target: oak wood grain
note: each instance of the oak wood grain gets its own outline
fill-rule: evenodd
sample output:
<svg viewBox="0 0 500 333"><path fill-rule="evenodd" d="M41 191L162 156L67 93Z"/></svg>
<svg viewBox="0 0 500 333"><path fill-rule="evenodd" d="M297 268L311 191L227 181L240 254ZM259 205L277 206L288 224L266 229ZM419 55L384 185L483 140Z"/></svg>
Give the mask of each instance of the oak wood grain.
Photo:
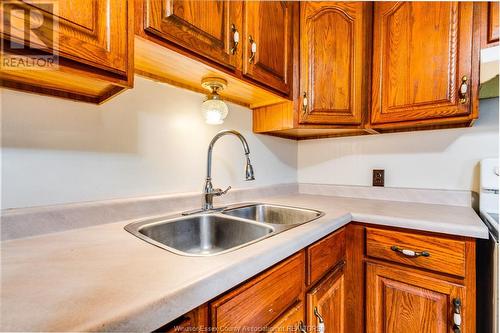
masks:
<svg viewBox="0 0 500 333"><path fill-rule="evenodd" d="M269 332L274 332L278 333L283 332L299 332L299 327L300 323L305 323L305 315L304 302L299 300L293 305L282 315L273 323L269 326Z"/></svg>
<svg viewBox="0 0 500 333"><path fill-rule="evenodd" d="M345 227L346 237L346 255L345 278L346 289L345 292L345 309L346 313L345 332L352 333L365 333L365 287L360 287L365 285L364 259L365 249L365 226L355 223L350 223Z"/></svg>
<svg viewBox="0 0 500 333"><path fill-rule="evenodd" d="M211 318L212 320L211 325L220 329L250 327L257 328L266 326L276 320L279 315L300 298L303 290L305 269L305 256L304 251L301 251L238 288L216 300L210 303Z"/></svg>
<svg viewBox="0 0 500 333"><path fill-rule="evenodd" d="M241 53L232 54L230 50L232 46L232 32L231 28L233 24L237 27L241 27L241 1L173 0L146 0L144 15L144 30L157 37L176 44L191 51L207 57L224 66L235 68L238 64L238 57L241 57Z"/></svg>
<svg viewBox="0 0 500 333"><path fill-rule="evenodd" d="M299 112L299 123L304 124L350 124L361 125L368 108L369 74L369 60L368 55L370 43L369 30L371 23L371 4L360 2L301 2L300 29L300 99L302 104L304 92L308 101L307 109Z"/></svg>
<svg viewBox="0 0 500 333"><path fill-rule="evenodd" d="M325 333L341 333L345 332L345 323L346 319L345 314L345 284L344 265L342 262L339 267L321 281L318 286L307 293L307 323L309 328L313 331L317 330L319 325L319 320L313 311L316 309L324 321Z"/></svg>
<svg viewBox="0 0 500 333"><path fill-rule="evenodd" d="M163 46L144 38L137 36L135 42L136 46L135 59L135 69L136 73L153 79L201 93L205 94L208 92L202 88L200 83L202 78L212 76L223 78L227 80L228 84L225 90L220 93L223 99L248 107L259 107L265 105L274 104L287 101L285 98L253 84L247 82L240 78L236 77L231 74L182 54Z"/></svg>
<svg viewBox="0 0 500 333"><path fill-rule="evenodd" d="M463 303L462 332L475 333L476 277L475 240L467 237L446 235L391 227L367 225L362 223L352 222L342 229L345 234L346 257L307 291L305 287L304 272L314 268L304 262L307 250L302 250L216 299L210 303L211 325L221 328L222 320L226 320L226 325L237 323L236 328L247 326L257 329L268 329L274 332L283 331L297 331L297 324L306 314L307 325L317 326L317 319L313 312L316 305L326 320L326 332L364 333L383 332L451 332L451 301L458 296ZM406 239L422 241L437 238L440 244L444 241L460 242L465 244L465 272L462 276L454 275L369 255L366 233L380 232L384 235L391 234L397 242ZM181 324L189 325L191 314L181 317ZM310 246L321 243L338 233L338 230ZM442 258L442 265L446 265L450 257ZM302 276L297 279L297 271L302 271ZM269 311L270 302L276 305ZM228 302L232 307L224 307ZM315 328L309 326L309 331Z"/></svg>
<svg viewBox="0 0 500 333"><path fill-rule="evenodd" d="M346 243L345 228L341 228L335 232L314 243L306 249L307 259L307 285L311 285L315 283L330 270L336 266L341 260L345 259Z"/></svg>
<svg viewBox="0 0 500 333"><path fill-rule="evenodd" d="M373 66L371 124L380 124L432 119L434 124L439 124L442 119L451 117L468 116L471 120L475 116L471 109L472 91L478 83L473 80L473 70L472 65L474 53L473 42L478 43L474 39L473 10L474 4L462 2L377 2L374 8ZM460 102L458 91L463 75L468 78L469 87L465 104Z"/></svg>
<svg viewBox="0 0 500 333"><path fill-rule="evenodd" d="M7 32L2 30L4 26L0 27L3 38L23 44L28 43L58 54L63 57L117 73L125 74L127 70L128 51L128 18L131 14L128 10L128 1L112 0L108 1L102 0L71 0L59 3L55 7L55 13L49 12L43 7L35 2L30 4L17 0L16 5L30 11L31 15L38 15L43 16L43 20L52 23L41 25L37 31L38 39L32 38L28 41L25 40L25 16L13 15L21 11L14 11L9 15L4 15L10 28Z"/></svg>
<svg viewBox="0 0 500 333"><path fill-rule="evenodd" d="M459 298L462 303L462 324L466 327L469 316L473 316L469 308L464 287L447 281L428 277L424 274L408 270L395 268L367 262L366 267L366 333L394 333L398 332L419 333L426 332L430 333L447 332L452 332L453 319L452 303L455 298ZM464 330L462 332L474 332Z"/></svg>
<svg viewBox="0 0 500 333"><path fill-rule="evenodd" d="M499 32L500 28L499 15L499 4L496 0L492 2L482 2L481 27L481 44L483 48L499 45Z"/></svg>
<svg viewBox="0 0 500 333"><path fill-rule="evenodd" d="M367 256L396 262L407 265L459 276L465 276L465 241L453 240L445 237L421 235L413 232L403 232L388 230L384 230L373 228L366 228L366 252ZM391 250L391 246L395 246L414 251L428 251L429 257L409 257L397 252Z"/></svg>
<svg viewBox="0 0 500 333"><path fill-rule="evenodd" d="M50 70L12 69L3 66L0 71L1 85L8 88L99 104L127 88L133 86L133 1L105 0L72 0L56 3L53 13L39 3L35 2L28 3L21 1L9 2L30 13L38 20L51 23L41 25L37 31L37 38L24 39L26 15L17 15L24 11L15 11L10 13L0 12L11 29L4 31L4 24L0 29L1 36L5 41L40 47L49 54L57 54L59 58L58 66ZM2 48L2 57L10 55L26 56L31 52L25 48L13 50ZM2 6L1 10L5 10L9 6Z"/></svg>
<svg viewBox="0 0 500 333"><path fill-rule="evenodd" d="M243 74L249 77L272 87L288 95L291 87L292 73L292 10L298 10L297 3L282 1L243 1L243 36L242 40L243 60ZM254 59L250 63L251 49L250 36L256 45L256 51Z"/></svg>

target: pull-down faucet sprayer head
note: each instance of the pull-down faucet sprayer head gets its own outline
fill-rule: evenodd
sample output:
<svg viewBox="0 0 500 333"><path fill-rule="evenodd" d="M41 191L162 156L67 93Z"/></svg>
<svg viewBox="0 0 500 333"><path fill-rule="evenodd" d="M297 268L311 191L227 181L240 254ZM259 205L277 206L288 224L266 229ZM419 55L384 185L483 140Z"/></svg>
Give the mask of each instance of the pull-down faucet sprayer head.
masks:
<svg viewBox="0 0 500 333"><path fill-rule="evenodd" d="M255 180L254 174L253 167L251 163L248 155L246 155L246 160L245 173L245 177L246 181L251 181Z"/></svg>

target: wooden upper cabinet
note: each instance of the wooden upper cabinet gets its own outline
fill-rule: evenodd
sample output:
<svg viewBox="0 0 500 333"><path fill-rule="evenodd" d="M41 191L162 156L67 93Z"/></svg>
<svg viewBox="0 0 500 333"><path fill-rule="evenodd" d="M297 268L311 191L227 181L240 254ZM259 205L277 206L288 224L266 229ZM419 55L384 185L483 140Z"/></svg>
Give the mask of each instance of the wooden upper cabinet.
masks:
<svg viewBox="0 0 500 333"><path fill-rule="evenodd" d="M499 43L499 29L500 31L499 23L499 2L482 2L481 28L481 35L482 42L481 44L483 48L498 45Z"/></svg>
<svg viewBox="0 0 500 333"><path fill-rule="evenodd" d="M477 80L474 76L472 67L473 45L473 2L407 2L377 2L374 6L373 71L371 123L376 124L431 120L437 125L436 118L467 116L471 114L471 92ZM462 86L465 92L459 91Z"/></svg>
<svg viewBox="0 0 500 333"><path fill-rule="evenodd" d="M307 124L349 124L360 125L367 110L367 103L369 72L369 57L368 50L370 37L369 30L371 19L371 4L360 2L301 2L300 23L300 104L303 108L303 100L307 97L307 105L300 113L300 123Z"/></svg>
<svg viewBox="0 0 500 333"><path fill-rule="evenodd" d="M47 3L28 2L20 1L14 4L28 9L32 17L38 15L43 16L43 22L37 31L31 34L32 37L35 35L40 38L30 38L30 42L25 40L25 20L23 16L17 16L16 13L27 13L13 10L9 13L5 13L5 18L9 20L10 31L1 31L5 37L20 44L29 43L42 47L59 54L59 56L119 73L126 73L128 61L128 41L127 26L128 18L127 1L119 0L71 0L54 2L54 6L47 7ZM47 20L51 24L45 24Z"/></svg>
<svg viewBox="0 0 500 333"><path fill-rule="evenodd" d="M245 1L243 4L243 16L244 32L242 41L243 45L243 74L283 93L289 94L292 78L292 7L296 7L292 2L280 1Z"/></svg>
<svg viewBox="0 0 500 333"><path fill-rule="evenodd" d="M241 55L237 48L233 55L234 35L236 31L241 34L241 2L237 1L184 0L146 0L145 11L145 30L161 38L222 65L234 68L238 66Z"/></svg>
<svg viewBox="0 0 500 333"><path fill-rule="evenodd" d="M413 272L402 269L394 268L372 263L367 263L366 278L366 333L398 333L402 332L409 333L437 333L454 332L453 328L454 324L453 316L455 310L454 301L460 300L461 332L474 332L473 320L468 320L474 316L473 309L469 310L465 294L465 288L454 283Z"/></svg>
<svg viewBox="0 0 500 333"><path fill-rule="evenodd" d="M0 7L0 15L4 21L0 28L1 37L4 41L2 55L8 57L40 55L39 49L47 53L44 54L58 56L54 66L46 69L18 68L12 69L7 66L1 68L1 85L13 89L39 93L93 103L101 103L124 89L133 85L133 1L113 0L71 0L42 2L44 1L7 1Z"/></svg>
<svg viewBox="0 0 500 333"><path fill-rule="evenodd" d="M342 265L327 276L313 289L307 293L307 325L311 331L319 331L319 324L324 324L324 333L343 333L345 330L345 283L344 268Z"/></svg>

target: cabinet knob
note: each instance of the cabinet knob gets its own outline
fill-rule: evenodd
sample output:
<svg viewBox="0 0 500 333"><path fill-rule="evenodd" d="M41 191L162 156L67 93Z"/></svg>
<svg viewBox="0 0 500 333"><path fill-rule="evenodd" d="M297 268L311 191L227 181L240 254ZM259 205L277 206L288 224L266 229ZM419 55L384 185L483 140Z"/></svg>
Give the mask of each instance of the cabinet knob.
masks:
<svg viewBox="0 0 500 333"><path fill-rule="evenodd" d="M238 45L239 43L239 37L240 39L239 33L235 25L233 23L231 28L233 33L233 45L231 49L230 50L231 54L236 54Z"/></svg>
<svg viewBox="0 0 500 333"><path fill-rule="evenodd" d="M467 103L468 99L467 100L468 90L468 80L467 76L463 76L461 80L461 83L459 89L459 102L460 104L464 104Z"/></svg>
<svg viewBox="0 0 500 333"><path fill-rule="evenodd" d="M453 305L454 309L453 314L453 332L456 333L461 333L461 308L462 306L461 301L458 297L453 300Z"/></svg>
<svg viewBox="0 0 500 333"><path fill-rule="evenodd" d="M249 63L254 63L255 57L257 50L257 45L255 41L252 36L253 35L249 35L249 39L251 54L249 59Z"/></svg>
<svg viewBox="0 0 500 333"><path fill-rule="evenodd" d="M314 309L314 314L317 318L318 322L317 331L319 333L324 333L325 331L325 325L323 317L322 317L317 308L316 306Z"/></svg>
<svg viewBox="0 0 500 333"><path fill-rule="evenodd" d="M429 257L430 255L430 253L426 251L415 251L407 249L405 249L395 245L393 245L392 247L391 245L391 250L402 254L408 257Z"/></svg>
<svg viewBox="0 0 500 333"><path fill-rule="evenodd" d="M303 94L302 106L302 110L304 114L307 113L307 109L308 103L307 93L305 91Z"/></svg>

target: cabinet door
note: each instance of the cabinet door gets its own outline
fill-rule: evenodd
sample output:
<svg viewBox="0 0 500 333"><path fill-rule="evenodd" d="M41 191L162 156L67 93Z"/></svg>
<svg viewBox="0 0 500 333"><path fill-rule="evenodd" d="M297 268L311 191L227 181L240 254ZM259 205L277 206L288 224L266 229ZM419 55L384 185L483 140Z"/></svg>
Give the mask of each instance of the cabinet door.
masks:
<svg viewBox="0 0 500 333"><path fill-rule="evenodd" d="M303 302L299 301L288 310L274 322L271 326L269 331L274 333L293 332L299 332L304 326L304 309Z"/></svg>
<svg viewBox="0 0 500 333"><path fill-rule="evenodd" d="M128 49L129 45L128 31L134 27L128 25L128 16L132 14L128 12L128 6L127 1L119 0L69 0L65 1L44 2L20 1L10 1L2 5L2 14L11 31L2 31L2 36L7 39L23 45L31 45L79 62L122 74L127 71L128 61L128 55L133 51ZM39 19L40 26L32 28L27 34L26 29L26 15ZM24 40L29 33L30 41Z"/></svg>
<svg viewBox="0 0 500 333"><path fill-rule="evenodd" d="M500 28L499 17L499 2L484 2L480 5L482 5L481 30L482 30L482 44L481 42L483 48L498 45L499 43L499 32Z"/></svg>
<svg viewBox="0 0 500 333"><path fill-rule="evenodd" d="M292 7L294 6L291 2L283 1L245 1L243 7L244 36L243 41L243 73L247 76L284 93L288 94L290 89L290 82L292 79Z"/></svg>
<svg viewBox="0 0 500 333"><path fill-rule="evenodd" d="M409 2L375 2L374 17L372 103L371 123L376 124L424 120L469 115L471 111L470 103L471 89L472 64L473 2ZM464 89L464 93L459 93L463 82Z"/></svg>
<svg viewBox="0 0 500 333"><path fill-rule="evenodd" d="M307 106L302 108L299 119L300 123L324 124L360 124L367 109L369 59L368 54L369 29L371 17L371 3L355 2L301 2L300 23L300 49L301 53L300 72L301 89L300 94L303 99L307 97Z"/></svg>
<svg viewBox="0 0 500 333"><path fill-rule="evenodd" d="M325 333L340 333L344 332L345 312L345 308L344 304L345 296L344 267L340 267L327 276L313 289L307 295L307 322L309 330L319 330L322 321Z"/></svg>
<svg viewBox="0 0 500 333"><path fill-rule="evenodd" d="M367 263L366 278L366 333L444 333L453 332L453 326L454 300L460 300L461 332L467 333L467 316L472 314L468 312L464 287L442 280L427 276L423 273L417 273L401 269L389 267L371 263Z"/></svg>
<svg viewBox="0 0 500 333"><path fill-rule="evenodd" d="M235 32L241 33L241 2L237 1L184 0L146 0L145 27L146 31L195 53L204 56L210 60L229 67L235 67L239 64L238 57L242 59L237 47L233 55L234 37Z"/></svg>

